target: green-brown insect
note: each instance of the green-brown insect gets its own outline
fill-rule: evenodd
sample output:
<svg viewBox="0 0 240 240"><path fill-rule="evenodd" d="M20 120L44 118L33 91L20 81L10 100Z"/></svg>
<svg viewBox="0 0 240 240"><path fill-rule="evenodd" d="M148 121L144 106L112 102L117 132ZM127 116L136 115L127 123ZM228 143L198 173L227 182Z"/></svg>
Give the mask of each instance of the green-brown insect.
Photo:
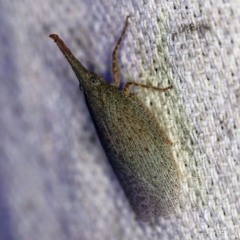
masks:
<svg viewBox="0 0 240 240"><path fill-rule="evenodd" d="M86 101L101 142L103 147L118 178L133 208L142 221L147 221L153 216L167 215L172 212L178 202L180 189L179 178L179 170L171 152L171 143L167 138L164 132L160 127L155 117L130 91L131 85L154 89L160 91L165 91L173 87L159 88L132 82L127 82L122 92L119 88L120 83L117 65L117 51L128 24L128 16L124 28L113 52L113 61L112 66L115 84L110 84L104 81L98 76L88 71L75 57L60 38L55 34L49 35L56 43L69 62L78 79L80 84L80 88L84 93Z"/></svg>

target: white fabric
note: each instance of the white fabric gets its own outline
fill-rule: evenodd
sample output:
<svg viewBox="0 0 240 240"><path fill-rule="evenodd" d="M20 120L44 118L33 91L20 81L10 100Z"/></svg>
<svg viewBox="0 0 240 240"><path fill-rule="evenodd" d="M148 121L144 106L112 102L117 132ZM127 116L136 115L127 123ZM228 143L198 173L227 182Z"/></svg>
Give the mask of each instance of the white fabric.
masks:
<svg viewBox="0 0 240 240"><path fill-rule="evenodd" d="M73 240L100 239L240 239L240 164L240 4L239 0L187 1L146 0L119 1L115 0L69 1L50 1L51 3L27 0L23 2L1 1L0 30L1 49L0 54L0 165L0 239L45 239L69 239ZM128 14L131 15L129 27L119 52L119 67L123 82L131 80L164 88L171 83L175 88L165 93L144 89L134 88L139 97L157 117L173 143L173 152L181 171L181 197L176 209L169 217L160 217L149 223L143 223L136 218L111 168L98 140L82 94L78 89L78 83L72 70L52 39L48 38L49 34L56 33L61 37L80 61L91 70L109 80L111 76L111 54Z"/></svg>

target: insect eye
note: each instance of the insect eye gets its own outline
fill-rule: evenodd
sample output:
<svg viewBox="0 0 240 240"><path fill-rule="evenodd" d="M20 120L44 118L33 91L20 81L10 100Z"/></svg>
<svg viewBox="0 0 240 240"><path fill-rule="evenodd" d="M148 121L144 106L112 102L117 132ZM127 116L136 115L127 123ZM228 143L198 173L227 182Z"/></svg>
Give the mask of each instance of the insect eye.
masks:
<svg viewBox="0 0 240 240"><path fill-rule="evenodd" d="M93 77L90 79L91 83L91 84L95 85L99 85L99 80L96 78Z"/></svg>

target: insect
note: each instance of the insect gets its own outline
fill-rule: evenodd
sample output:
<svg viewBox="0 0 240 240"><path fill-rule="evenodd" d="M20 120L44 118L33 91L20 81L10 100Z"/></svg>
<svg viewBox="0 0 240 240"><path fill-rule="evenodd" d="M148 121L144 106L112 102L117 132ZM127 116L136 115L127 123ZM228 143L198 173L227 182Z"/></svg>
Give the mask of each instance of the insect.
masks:
<svg viewBox="0 0 240 240"><path fill-rule="evenodd" d="M112 70L115 82L114 84L105 82L102 78L93 73L91 73L78 61L65 44L56 34L49 35L56 43L70 64L79 81L80 87L84 94L87 105L102 145L125 193L130 201L132 207L138 216L143 221L148 221L155 216L164 216L170 214L174 209L179 199L180 186L179 173L179 168L173 157L171 150L171 143L164 132L160 127L155 117L138 99L130 90L130 86L138 86L153 89L160 91L166 91L173 87L159 88L155 87L133 82L127 82L123 90L120 90L120 83L117 65L117 52L125 32L128 25L129 15L126 19L125 25L116 45L113 52Z"/></svg>

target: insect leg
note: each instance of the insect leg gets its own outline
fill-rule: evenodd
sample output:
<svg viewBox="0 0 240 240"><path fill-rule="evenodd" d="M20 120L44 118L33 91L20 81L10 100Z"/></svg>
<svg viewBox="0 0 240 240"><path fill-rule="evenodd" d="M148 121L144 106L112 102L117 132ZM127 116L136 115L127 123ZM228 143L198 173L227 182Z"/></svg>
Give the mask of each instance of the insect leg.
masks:
<svg viewBox="0 0 240 240"><path fill-rule="evenodd" d="M125 25L122 32L114 49L112 56L112 69L114 80L117 86L121 85L120 84L120 81L119 76L117 62L117 52L123 37L125 33L126 29L128 25L128 18L131 16L127 16L126 18Z"/></svg>
<svg viewBox="0 0 240 240"><path fill-rule="evenodd" d="M125 95L129 95L130 91L130 87L131 85L147 88L157 90L163 92L168 90L169 89L174 88L171 85L165 88L160 88L152 86L147 85L134 82L127 82L123 90L123 91Z"/></svg>

